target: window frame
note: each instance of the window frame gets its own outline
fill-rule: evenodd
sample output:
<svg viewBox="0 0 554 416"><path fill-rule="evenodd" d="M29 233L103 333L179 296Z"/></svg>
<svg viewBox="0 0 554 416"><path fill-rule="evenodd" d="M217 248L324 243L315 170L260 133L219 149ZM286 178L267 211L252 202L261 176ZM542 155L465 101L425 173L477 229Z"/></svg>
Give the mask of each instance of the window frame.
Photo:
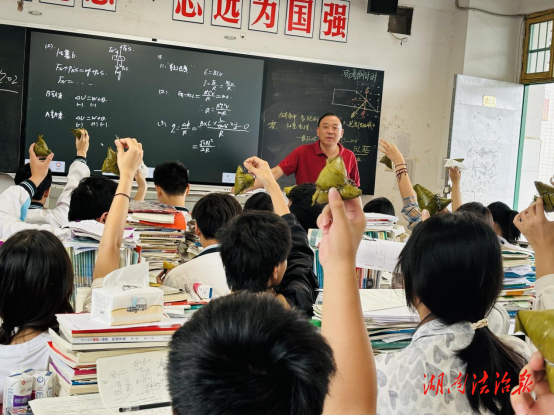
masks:
<svg viewBox="0 0 554 416"><path fill-rule="evenodd" d="M551 43L550 48L550 63L548 71L527 74L527 67L529 55L529 51L530 29L532 25L539 23L552 21L553 26L554 28L554 9L546 11L532 14L527 17L525 24L525 32L523 50L521 77L521 83L525 84L545 82L554 82L554 38Z"/></svg>

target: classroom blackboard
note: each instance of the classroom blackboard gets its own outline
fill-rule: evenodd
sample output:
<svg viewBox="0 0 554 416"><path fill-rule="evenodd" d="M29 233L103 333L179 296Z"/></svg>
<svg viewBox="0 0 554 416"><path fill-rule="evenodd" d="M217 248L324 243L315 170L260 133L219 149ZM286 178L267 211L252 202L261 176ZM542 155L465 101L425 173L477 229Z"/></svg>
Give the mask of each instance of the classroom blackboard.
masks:
<svg viewBox="0 0 554 416"><path fill-rule="evenodd" d="M0 172L13 172L18 169L19 163L21 127L24 78L25 50L25 28L12 26L0 25L0 150Z"/></svg>
<svg viewBox="0 0 554 416"><path fill-rule="evenodd" d="M263 119L263 139L262 156L272 166L276 165L298 146L312 143L317 140L316 131L318 118L329 111L338 114L343 120L344 135L341 142L346 148L352 150L357 157L363 194L371 195L374 191L377 150L379 136L380 114L384 72L380 71L311 63L272 59L268 61L267 70L265 109ZM280 181L281 185L290 185L295 183L293 175Z"/></svg>
<svg viewBox="0 0 554 416"><path fill-rule="evenodd" d="M237 164L258 152L261 112L264 63L263 59L242 57L122 41L33 31L31 35L29 67L28 96L25 140L27 148L41 133L55 155L54 161L61 173L66 173L75 155L74 137L69 128L80 127L87 129L91 138L88 163L92 170L99 170L116 137L134 137L142 142L145 153L145 162L150 168L168 160L180 160L188 167L190 181L210 184L233 183Z"/></svg>

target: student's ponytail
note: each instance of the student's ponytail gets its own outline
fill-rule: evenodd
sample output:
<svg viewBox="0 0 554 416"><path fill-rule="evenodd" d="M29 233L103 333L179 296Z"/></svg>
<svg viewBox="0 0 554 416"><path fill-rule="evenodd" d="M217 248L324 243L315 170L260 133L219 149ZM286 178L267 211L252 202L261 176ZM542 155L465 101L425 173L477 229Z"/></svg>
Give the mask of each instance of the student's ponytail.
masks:
<svg viewBox="0 0 554 416"><path fill-rule="evenodd" d="M13 327L8 324L4 322L3 321L0 327L0 345L8 345L11 341L13 335L14 329Z"/></svg>
<svg viewBox="0 0 554 416"><path fill-rule="evenodd" d="M513 210L507 205L501 202L493 202L488 207L491 212L495 224L500 228L502 235L509 243L513 244L521 237L521 233L517 227L513 223L514 219L518 214L518 212Z"/></svg>

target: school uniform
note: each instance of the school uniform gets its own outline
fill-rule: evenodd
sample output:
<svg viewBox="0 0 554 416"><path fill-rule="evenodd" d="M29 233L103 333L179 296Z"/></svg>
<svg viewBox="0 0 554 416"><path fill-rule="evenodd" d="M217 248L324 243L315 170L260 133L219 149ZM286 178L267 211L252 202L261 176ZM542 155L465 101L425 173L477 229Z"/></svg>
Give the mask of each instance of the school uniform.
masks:
<svg viewBox="0 0 554 416"><path fill-rule="evenodd" d="M554 309L554 274L549 274L537 279L534 286L536 295L534 302L533 310L543 310Z"/></svg>

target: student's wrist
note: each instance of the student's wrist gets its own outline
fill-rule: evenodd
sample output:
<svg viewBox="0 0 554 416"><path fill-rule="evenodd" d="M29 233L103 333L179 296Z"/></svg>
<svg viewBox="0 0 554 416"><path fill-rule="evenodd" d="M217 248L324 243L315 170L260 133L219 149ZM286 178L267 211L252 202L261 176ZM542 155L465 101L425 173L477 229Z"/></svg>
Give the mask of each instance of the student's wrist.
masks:
<svg viewBox="0 0 554 416"><path fill-rule="evenodd" d="M116 193L124 193L128 195L130 195L132 188L133 180L131 175L130 179L129 177L120 177L119 185L118 185Z"/></svg>
<svg viewBox="0 0 554 416"><path fill-rule="evenodd" d="M77 151L76 155L77 157L81 157L86 159L87 157L87 152L85 151Z"/></svg>

